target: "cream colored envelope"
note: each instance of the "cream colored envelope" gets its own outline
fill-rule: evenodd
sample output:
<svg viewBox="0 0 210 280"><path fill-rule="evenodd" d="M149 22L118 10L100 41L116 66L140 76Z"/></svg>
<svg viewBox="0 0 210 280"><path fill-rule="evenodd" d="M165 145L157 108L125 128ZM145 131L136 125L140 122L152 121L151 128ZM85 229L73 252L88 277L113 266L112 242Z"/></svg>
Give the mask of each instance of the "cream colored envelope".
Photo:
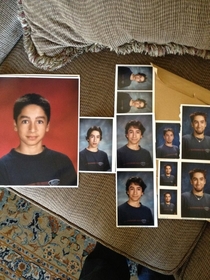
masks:
<svg viewBox="0 0 210 280"><path fill-rule="evenodd" d="M152 65L155 69L156 74L155 87L156 96L155 105L155 114L156 120L174 120L179 121L180 108L180 104L192 104L205 105L210 104L210 91L202 87L184 79L153 64Z"/></svg>

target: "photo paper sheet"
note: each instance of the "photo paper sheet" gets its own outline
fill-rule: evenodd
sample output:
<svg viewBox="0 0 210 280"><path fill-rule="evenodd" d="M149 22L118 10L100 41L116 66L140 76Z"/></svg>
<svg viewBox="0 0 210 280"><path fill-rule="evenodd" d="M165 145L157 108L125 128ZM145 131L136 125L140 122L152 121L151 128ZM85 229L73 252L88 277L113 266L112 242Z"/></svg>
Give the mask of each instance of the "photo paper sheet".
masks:
<svg viewBox="0 0 210 280"><path fill-rule="evenodd" d="M114 127L113 118L91 117L80 117L80 126L79 149L79 172L95 173L94 172L100 173L115 172L115 164L113 144L113 131Z"/></svg>
<svg viewBox="0 0 210 280"><path fill-rule="evenodd" d="M9 186L11 185L20 186L73 187L78 187L78 135L79 131L78 127L80 91L80 80L79 76L60 75L0 75L0 109L1 127L0 131L1 137L0 158L0 185Z"/></svg>

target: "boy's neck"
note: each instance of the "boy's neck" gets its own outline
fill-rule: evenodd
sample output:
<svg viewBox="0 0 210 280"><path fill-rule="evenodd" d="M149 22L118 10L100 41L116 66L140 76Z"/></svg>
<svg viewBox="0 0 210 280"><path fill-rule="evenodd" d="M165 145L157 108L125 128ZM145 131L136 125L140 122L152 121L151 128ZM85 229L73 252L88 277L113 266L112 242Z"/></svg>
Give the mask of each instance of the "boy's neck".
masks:
<svg viewBox="0 0 210 280"><path fill-rule="evenodd" d="M95 148L91 147L88 146L87 149L88 150L92 152L97 152L98 151L98 147Z"/></svg>
<svg viewBox="0 0 210 280"><path fill-rule="evenodd" d="M31 147L25 146L20 144L15 150L17 152L22 153L20 154L31 155L36 155L42 153L45 147L43 145L35 146L29 146Z"/></svg>
<svg viewBox="0 0 210 280"><path fill-rule="evenodd" d="M132 144L128 142L127 145L128 148L132 150L140 150L140 146L139 143L135 144Z"/></svg>
<svg viewBox="0 0 210 280"><path fill-rule="evenodd" d="M170 147L174 146L173 145L172 141L171 143L165 142L165 145Z"/></svg>
<svg viewBox="0 0 210 280"><path fill-rule="evenodd" d="M139 208L141 205L140 201L133 201L129 199L127 202L130 206L137 208Z"/></svg>

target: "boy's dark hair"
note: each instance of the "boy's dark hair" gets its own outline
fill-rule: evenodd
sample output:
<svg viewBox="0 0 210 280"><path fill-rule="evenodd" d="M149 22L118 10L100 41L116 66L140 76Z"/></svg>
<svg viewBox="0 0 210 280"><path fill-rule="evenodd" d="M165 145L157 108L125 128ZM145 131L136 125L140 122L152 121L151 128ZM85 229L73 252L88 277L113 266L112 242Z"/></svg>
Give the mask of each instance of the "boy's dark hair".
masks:
<svg viewBox="0 0 210 280"><path fill-rule="evenodd" d="M102 140L102 131L100 127L98 126L93 126L89 128L87 132L86 139L87 140L88 140L93 130L94 131L98 131L100 134L100 140Z"/></svg>
<svg viewBox="0 0 210 280"><path fill-rule="evenodd" d="M36 93L28 93L17 99L14 105L13 110L13 119L17 122L18 117L21 113L22 110L25 106L33 104L36 105L40 106L44 111L47 117L47 122L48 124L50 120L51 110L49 101L40 95Z"/></svg>
<svg viewBox="0 0 210 280"><path fill-rule="evenodd" d="M206 179L207 173L207 171L203 169L197 168L191 170L190 169L189 174L191 181L195 172L196 174L198 172L203 174L205 179Z"/></svg>
<svg viewBox="0 0 210 280"><path fill-rule="evenodd" d="M170 166L172 170L172 165L170 164L164 164L164 168L165 170L167 166Z"/></svg>
<svg viewBox="0 0 210 280"><path fill-rule="evenodd" d="M207 120L207 113L202 112L198 111L196 112L195 112L191 114L190 115L190 119L192 123L193 121L195 116L203 116L206 122Z"/></svg>
<svg viewBox="0 0 210 280"><path fill-rule="evenodd" d="M129 189L130 184L133 183L136 185L139 185L142 189L143 193L144 191L145 190L147 186L144 182L140 177L132 177L128 179L126 183L126 194Z"/></svg>
<svg viewBox="0 0 210 280"><path fill-rule="evenodd" d="M171 193L167 191L168 192L164 192L164 196L165 198L166 194L169 194L171 197Z"/></svg>
<svg viewBox="0 0 210 280"><path fill-rule="evenodd" d="M165 128L163 131L163 135L164 135L169 131L173 133L174 136L174 130L171 128Z"/></svg>
<svg viewBox="0 0 210 280"><path fill-rule="evenodd" d="M139 129L141 132L142 136L146 129L145 128L141 122L136 120L132 120L126 124L125 129L125 137L128 133L128 131L131 126L132 126Z"/></svg>
<svg viewBox="0 0 210 280"><path fill-rule="evenodd" d="M147 78L146 74L144 73L139 72L135 75L140 75L144 77L144 81L142 82L145 82Z"/></svg>

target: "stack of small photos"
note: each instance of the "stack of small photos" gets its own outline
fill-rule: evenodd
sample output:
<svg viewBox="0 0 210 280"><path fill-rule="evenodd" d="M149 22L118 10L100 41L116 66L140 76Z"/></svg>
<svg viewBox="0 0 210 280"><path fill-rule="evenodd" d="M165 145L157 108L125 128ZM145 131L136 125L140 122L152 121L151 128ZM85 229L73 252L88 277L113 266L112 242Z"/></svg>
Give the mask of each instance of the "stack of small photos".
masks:
<svg viewBox="0 0 210 280"><path fill-rule="evenodd" d="M116 161L116 182L117 226L122 227L157 227L157 200L155 182L156 178L155 171L155 140L154 131L155 127L154 116L154 95L155 97L154 72L153 67L148 65L116 65L115 93L115 114L116 126L115 133L117 146Z"/></svg>
<svg viewBox="0 0 210 280"><path fill-rule="evenodd" d="M180 105L180 121L155 120L155 77L154 68L150 65L116 65L114 118L80 118L80 139L79 168L80 172L110 172L116 174L116 227L158 227L158 218L167 219L194 219L205 220L210 219L210 186L208 182L210 178L210 130L207 125L210 121L210 106L196 105Z"/></svg>
<svg viewBox="0 0 210 280"><path fill-rule="evenodd" d="M207 125L210 121L210 106L183 104L180 105L180 121L156 121L154 108L155 100L155 96L154 73L152 67L143 65L116 65L116 83L115 87L116 99L115 107L117 134L117 187L117 226L138 225L143 226L143 222L147 226L151 225L148 221L148 208L150 209L154 218L154 225L157 225L156 220L156 212L159 218L174 219L193 219L206 220L210 219L210 178L210 129ZM122 126L125 128L124 135L128 141L123 147ZM158 191L158 206L156 209L156 188ZM157 163L157 177L155 174L155 158ZM139 221L137 215L142 215L143 219ZM137 200L137 193L141 194L140 200ZM135 177L139 177L144 181L138 181ZM134 177L132 180L125 180L130 177ZM127 201L125 196L124 196L126 187ZM138 129L141 131L136 137ZM137 185L141 186L138 191Z"/></svg>
<svg viewBox="0 0 210 280"><path fill-rule="evenodd" d="M210 121L210 107L201 105L197 106L188 104L186 105L180 104L180 122L171 122L164 121L160 122L156 122L156 156L158 160L158 177L159 203L158 214L160 218L175 219L194 219L205 220L210 219L210 186L208 183L210 180L210 129L207 125Z"/></svg>

